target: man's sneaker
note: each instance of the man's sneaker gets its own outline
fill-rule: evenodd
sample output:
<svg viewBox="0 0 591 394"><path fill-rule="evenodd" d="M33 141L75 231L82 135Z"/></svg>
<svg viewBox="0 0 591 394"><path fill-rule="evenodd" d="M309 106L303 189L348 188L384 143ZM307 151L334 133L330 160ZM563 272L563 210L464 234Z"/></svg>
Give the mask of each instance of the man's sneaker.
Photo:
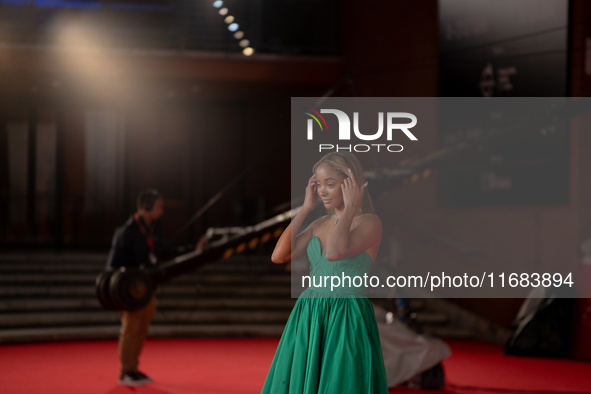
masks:
<svg viewBox="0 0 591 394"><path fill-rule="evenodd" d="M152 383L154 382L152 378L151 378L140 371L136 371L136 375L137 374L148 383Z"/></svg>
<svg viewBox="0 0 591 394"><path fill-rule="evenodd" d="M134 371L133 371L125 373L121 376L118 382L120 385L131 386L138 386L147 384L149 381L143 378L141 375Z"/></svg>

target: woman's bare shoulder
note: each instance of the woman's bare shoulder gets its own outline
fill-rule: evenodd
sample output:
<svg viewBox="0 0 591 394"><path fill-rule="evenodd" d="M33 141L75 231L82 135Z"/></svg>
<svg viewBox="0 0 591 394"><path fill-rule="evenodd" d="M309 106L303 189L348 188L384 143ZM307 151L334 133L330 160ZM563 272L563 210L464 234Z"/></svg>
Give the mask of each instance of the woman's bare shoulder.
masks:
<svg viewBox="0 0 591 394"><path fill-rule="evenodd" d="M363 213L356 216L355 219L359 220L368 221L377 221L381 222L381 220L375 213L365 212L367 213Z"/></svg>
<svg viewBox="0 0 591 394"><path fill-rule="evenodd" d="M324 223L328 220L329 216L327 215L323 215L325 216L322 216L313 221L310 225L311 228L313 228Z"/></svg>
<svg viewBox="0 0 591 394"><path fill-rule="evenodd" d="M328 218L328 215L324 215L324 216L318 218L311 222L308 226L305 231L310 231L313 233L316 228L324 223L325 223Z"/></svg>
<svg viewBox="0 0 591 394"><path fill-rule="evenodd" d="M354 225L357 226L361 225L364 226L377 226L381 227L382 225L381 219L374 213L363 213L361 214L356 216L354 221Z"/></svg>

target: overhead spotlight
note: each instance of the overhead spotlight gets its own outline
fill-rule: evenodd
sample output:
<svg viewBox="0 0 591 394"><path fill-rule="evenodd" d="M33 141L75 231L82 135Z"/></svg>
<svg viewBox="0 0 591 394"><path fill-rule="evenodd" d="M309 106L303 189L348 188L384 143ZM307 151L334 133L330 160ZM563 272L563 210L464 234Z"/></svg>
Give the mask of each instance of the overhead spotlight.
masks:
<svg viewBox="0 0 591 394"><path fill-rule="evenodd" d="M246 47L248 48L244 48L243 53L246 56L250 56L254 53L254 49L251 47Z"/></svg>
<svg viewBox="0 0 591 394"><path fill-rule="evenodd" d="M215 8L219 8L223 5L223 1L219 0L218 0L214 2L213 5Z"/></svg>
<svg viewBox="0 0 591 394"><path fill-rule="evenodd" d="M234 35L234 36L236 39L240 39L244 36L244 32L240 31L237 31Z"/></svg>
<svg viewBox="0 0 591 394"><path fill-rule="evenodd" d="M224 21L229 24L233 22L234 21L234 17L230 15L226 17Z"/></svg>
<svg viewBox="0 0 591 394"><path fill-rule="evenodd" d="M248 46L250 43L248 39L244 39L240 41L239 45L244 48Z"/></svg>
<svg viewBox="0 0 591 394"><path fill-rule="evenodd" d="M228 30L231 30L229 31L234 32L238 30L239 26L237 23L233 23L228 26Z"/></svg>
<svg viewBox="0 0 591 394"><path fill-rule="evenodd" d="M220 16L221 14L222 16L227 14L228 13L228 9L224 7L225 8L221 8L219 12Z"/></svg>

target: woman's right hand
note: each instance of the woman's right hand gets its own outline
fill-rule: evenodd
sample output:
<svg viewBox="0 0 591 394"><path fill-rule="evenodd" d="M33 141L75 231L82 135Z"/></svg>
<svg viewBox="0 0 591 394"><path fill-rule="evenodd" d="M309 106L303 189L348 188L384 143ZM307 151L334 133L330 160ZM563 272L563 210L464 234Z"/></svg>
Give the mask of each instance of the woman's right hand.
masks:
<svg viewBox="0 0 591 394"><path fill-rule="evenodd" d="M312 210L315 206L317 202L318 195L316 190L318 182L315 175L312 175L309 180L305 192L305 198L304 203L302 207L305 209Z"/></svg>

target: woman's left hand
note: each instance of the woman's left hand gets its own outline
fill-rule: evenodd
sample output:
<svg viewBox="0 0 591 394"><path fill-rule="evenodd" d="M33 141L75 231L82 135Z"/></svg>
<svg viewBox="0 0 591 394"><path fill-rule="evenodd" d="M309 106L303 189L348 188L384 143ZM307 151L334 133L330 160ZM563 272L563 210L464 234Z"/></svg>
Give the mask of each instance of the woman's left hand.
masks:
<svg viewBox="0 0 591 394"><path fill-rule="evenodd" d="M357 182L352 171L348 168L349 177L344 179L341 185L341 189L343 194L343 199L345 208L351 207L352 208L357 209L361 203L363 198L364 191L368 183L368 182L359 187Z"/></svg>

